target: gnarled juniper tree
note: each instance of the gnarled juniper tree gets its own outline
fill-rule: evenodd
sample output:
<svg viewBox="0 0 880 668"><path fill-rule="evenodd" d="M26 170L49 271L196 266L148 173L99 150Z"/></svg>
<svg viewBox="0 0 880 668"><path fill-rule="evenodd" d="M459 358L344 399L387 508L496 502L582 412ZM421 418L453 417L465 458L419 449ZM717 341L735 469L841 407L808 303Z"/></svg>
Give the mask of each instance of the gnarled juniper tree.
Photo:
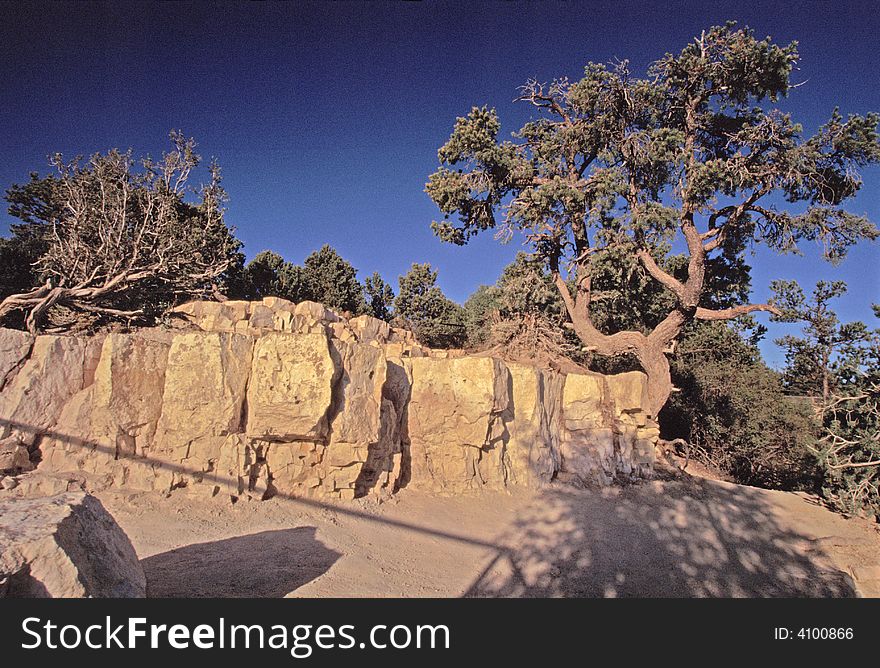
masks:
<svg viewBox="0 0 880 668"><path fill-rule="evenodd" d="M225 192L222 187L219 166L210 165L211 182L194 190L188 181L201 159L195 152L195 142L178 132L171 132L173 148L158 160L143 158L139 170L131 152L113 151L67 162L58 153L51 159L57 174L40 179L35 173L27 185L12 187L7 195L11 214L21 219L14 240L33 239L35 266L20 268L41 282L26 291L7 295L0 303L0 322L16 311L26 312L25 324L31 332L39 330L53 306L102 316L128 318L152 315L178 300L216 294L228 269L240 259L240 243L224 221ZM186 195L196 195L196 202L186 202Z"/></svg>
<svg viewBox="0 0 880 668"><path fill-rule="evenodd" d="M502 237L523 231L534 253L546 263L563 298L573 329L586 346L602 356L634 355L648 376L649 409L658 414L672 388L665 350L689 321L726 320L757 311L776 312L773 304L740 304L715 309L707 298L707 267L740 266L746 245L761 243L778 252L795 251L800 240L819 240L829 260L837 260L858 240L879 235L873 223L840 207L860 189L859 167L880 161L877 113L843 119L836 111L814 136L807 137L789 115L766 105L789 93L791 72L798 59L795 43L783 47L730 23L704 32L677 55L668 54L653 64L646 78L632 77L625 62L611 67L589 63L580 81L556 80L549 85L530 80L521 90L520 98L541 112L508 140L499 140L500 122L494 109L476 108L456 122L451 137L438 151L441 167L431 176L425 188L445 217L432 228L443 241L464 245L475 234L494 227ZM673 296L672 307L652 329L600 332L591 318L591 284L594 268L608 253L625 254ZM687 247L686 272L673 272L663 251L678 237Z"/></svg>

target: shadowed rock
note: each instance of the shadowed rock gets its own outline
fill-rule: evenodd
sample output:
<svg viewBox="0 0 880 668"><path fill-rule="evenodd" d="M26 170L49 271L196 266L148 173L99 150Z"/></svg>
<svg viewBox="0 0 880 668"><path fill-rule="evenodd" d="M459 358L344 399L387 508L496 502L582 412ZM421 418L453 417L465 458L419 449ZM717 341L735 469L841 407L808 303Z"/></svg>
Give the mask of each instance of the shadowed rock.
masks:
<svg viewBox="0 0 880 668"><path fill-rule="evenodd" d="M145 596L145 577L137 556L127 536L98 500L82 492L69 492L50 497L0 501L0 595L12 597L53 597L139 598Z"/></svg>

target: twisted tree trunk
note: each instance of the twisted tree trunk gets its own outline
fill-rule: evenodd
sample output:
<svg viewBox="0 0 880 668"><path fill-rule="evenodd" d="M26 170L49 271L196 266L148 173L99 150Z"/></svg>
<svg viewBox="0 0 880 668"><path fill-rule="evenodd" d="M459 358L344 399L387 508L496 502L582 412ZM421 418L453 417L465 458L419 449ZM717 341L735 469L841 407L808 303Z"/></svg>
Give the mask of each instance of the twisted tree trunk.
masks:
<svg viewBox="0 0 880 668"><path fill-rule="evenodd" d="M29 292L10 295L0 302L0 323L12 312L18 310L26 311L25 325L29 332L36 335L41 327L47 312L52 306L59 305L67 306L78 310L120 317L133 317L142 313L141 309L127 311L100 306L93 301L113 293L119 286L127 284L133 276L136 280L143 278L143 274L122 276L111 280L100 286L94 287L79 286L73 287L53 287L48 283Z"/></svg>
<svg viewBox="0 0 880 668"><path fill-rule="evenodd" d="M689 213L683 216L682 228L690 254L687 280L682 282L663 270L654 260L646 248L640 249L636 255L648 273L676 296L678 303L648 335L635 331L625 331L607 335L595 327L590 316L591 280L588 253L581 249L577 273L576 293L574 297L559 271L558 258L552 262L554 280L564 302L575 332L584 344L594 353L605 356L634 355L647 377L647 410L655 419L667 401L673 389L667 351L686 324L694 320L726 320L757 311L779 312L774 306L767 304L751 304L716 310L697 306L703 291L707 245L716 243L714 237L707 240L697 232Z"/></svg>

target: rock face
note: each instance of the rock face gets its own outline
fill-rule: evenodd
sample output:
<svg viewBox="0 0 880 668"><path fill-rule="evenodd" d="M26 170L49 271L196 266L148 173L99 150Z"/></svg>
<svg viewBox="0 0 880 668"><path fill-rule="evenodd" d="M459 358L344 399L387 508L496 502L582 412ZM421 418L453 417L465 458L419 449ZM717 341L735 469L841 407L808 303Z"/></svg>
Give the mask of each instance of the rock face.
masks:
<svg viewBox="0 0 880 668"><path fill-rule="evenodd" d="M570 374L565 378L562 395L561 470L575 475L583 480L595 479L602 484L608 484L618 475L641 475L644 467L650 468L653 463L654 447L660 431L653 422L649 423L647 416L642 408L645 402L646 383L644 375L638 371L610 376L595 374Z"/></svg>
<svg viewBox="0 0 880 668"><path fill-rule="evenodd" d="M62 597L132 598L145 596L146 586L144 572L129 539L97 499L82 492L69 492L50 497L7 500L0 500L0 596L53 598Z"/></svg>
<svg viewBox="0 0 880 668"><path fill-rule="evenodd" d="M454 491L486 485L505 486L511 466L503 414L509 406L509 371L500 361L487 357L472 357L456 359L417 358L412 361L412 393L409 406L409 436L411 444L411 467L413 480L419 485Z"/></svg>
<svg viewBox="0 0 880 668"><path fill-rule="evenodd" d="M0 329L0 390L2 390L18 368L28 358L33 342L33 337L25 332L7 329Z"/></svg>
<svg viewBox="0 0 880 668"><path fill-rule="evenodd" d="M330 403L333 386L338 373L330 354L328 340L324 333L307 333L296 335L272 332L260 338L255 347L251 381L247 393L247 435L252 438L280 442L303 441L322 441L326 438L328 425L326 413Z"/></svg>
<svg viewBox="0 0 880 668"><path fill-rule="evenodd" d="M72 337L50 336L41 336L36 338L29 356L15 375L7 381L0 395L0 433L4 438L14 434L22 442L28 445L32 444L38 435L53 424L56 411L84 386L84 379L88 373L89 361L86 356L86 349L94 347L96 342Z"/></svg>
<svg viewBox="0 0 880 668"><path fill-rule="evenodd" d="M613 376L563 373L456 351L435 351L417 345L412 334L365 315L347 320L313 302L294 303L269 297L261 302L195 302L176 308L177 327L95 337L38 336L0 329L0 464L8 474L19 474L39 461L38 473L57 477L57 489L114 487L259 499L276 494L344 499L391 493L406 485L452 494L487 488L541 486L557 478L597 484L650 475L658 429L645 410L645 376L637 372ZM53 488L42 478L38 489Z"/></svg>

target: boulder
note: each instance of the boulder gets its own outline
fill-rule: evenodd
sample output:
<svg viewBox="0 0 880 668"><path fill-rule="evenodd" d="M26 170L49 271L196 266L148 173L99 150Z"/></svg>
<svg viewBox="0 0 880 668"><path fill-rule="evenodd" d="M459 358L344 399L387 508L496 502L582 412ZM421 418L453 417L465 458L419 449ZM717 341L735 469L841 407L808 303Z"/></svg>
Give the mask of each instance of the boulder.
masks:
<svg viewBox="0 0 880 668"><path fill-rule="evenodd" d="M408 434L411 447L411 483L420 487L452 491L481 487L488 481L495 481L504 463L506 438L500 416L509 407L508 372L502 363L489 357L446 359L426 357L411 359L412 378L411 397L408 409ZM481 465L484 456L488 461Z"/></svg>
<svg viewBox="0 0 880 668"><path fill-rule="evenodd" d="M342 380L335 410L336 414L332 424L332 441L338 442L361 443L365 444L377 441L380 428L380 416L383 388L386 380L387 362L384 353L380 348L356 343L351 344L332 342L337 364L342 368Z"/></svg>
<svg viewBox="0 0 880 668"><path fill-rule="evenodd" d="M618 414L635 411L642 412L647 404L647 377L644 373L636 371L604 376L608 387L609 399L614 402L614 411Z"/></svg>
<svg viewBox="0 0 880 668"><path fill-rule="evenodd" d="M162 410L165 372L171 337L160 331L142 330L133 334L109 334L104 340L94 372L94 382L71 398L63 408L51 436L41 441L42 470L57 472L85 472L93 475L98 487L124 486L136 489L153 489L154 474L150 465L144 460L132 461L136 457L143 457L152 445L157 423Z"/></svg>
<svg viewBox="0 0 880 668"><path fill-rule="evenodd" d="M288 311L292 313L295 312L296 304L288 300L278 297L271 296L263 298L262 303L266 306L274 311ZM246 304L250 302L242 302Z"/></svg>
<svg viewBox="0 0 880 668"><path fill-rule="evenodd" d="M585 482L608 485L616 478L649 475L653 459L653 447L657 435L650 428L645 412L647 383L645 374L636 371L606 376L599 374L568 374L565 379L561 406L562 420L560 447L561 461L560 470Z"/></svg>
<svg viewBox="0 0 880 668"><path fill-rule="evenodd" d="M363 342L376 341L380 343L384 343L388 341L391 335L391 328L388 323L377 318L366 315L362 315L348 320L349 327L353 330L359 341Z"/></svg>
<svg viewBox="0 0 880 668"><path fill-rule="evenodd" d="M511 393L510 416L506 422L510 437L509 446L512 483L533 487L539 487L551 481L559 467L558 444L558 419L562 376L556 372L516 363L507 363L511 381Z"/></svg>
<svg viewBox="0 0 880 668"><path fill-rule="evenodd" d="M67 492L50 497L0 500L0 596L67 598L91 597L100 598L140 598L145 596L146 586L144 572L128 537L96 498L81 492Z"/></svg>
<svg viewBox="0 0 880 668"><path fill-rule="evenodd" d="M354 489L360 481L364 490L376 482L376 473L391 468L391 458L396 445L392 440L397 431L389 424L383 430L383 421L397 422L391 403L383 405L383 392L388 366L384 353L381 348L361 343L348 343L333 340L330 347L342 374L334 400L330 437L324 458L325 466L321 476L333 482L332 491Z"/></svg>
<svg viewBox="0 0 880 668"><path fill-rule="evenodd" d="M604 377L599 374L569 374L565 377L562 401L562 409L564 417L564 427L570 431L577 431L597 427L604 423L606 416L604 410Z"/></svg>
<svg viewBox="0 0 880 668"><path fill-rule="evenodd" d="M117 456L140 454L151 445L156 426L162 411L166 369L170 346L169 342L139 333L135 334L109 334L104 341L101 357L95 372L94 395L94 410L91 417L94 437L109 437L116 441Z"/></svg>
<svg viewBox="0 0 880 668"><path fill-rule="evenodd" d="M321 303L310 301L304 301L297 304L294 310L294 314L308 317L314 320L329 323L340 321L340 317L334 312L328 309Z"/></svg>
<svg viewBox="0 0 880 668"><path fill-rule="evenodd" d="M312 496L319 495L322 478L320 465L323 459L325 447L319 443L304 441L285 443L271 443L252 441L249 450L253 462L260 454L264 458L272 493L277 493ZM249 480L259 479L259 475L250 475Z"/></svg>
<svg viewBox="0 0 880 668"><path fill-rule="evenodd" d="M29 470L31 466L28 449L14 436L0 441L0 475L7 474L14 475L25 470Z"/></svg>

